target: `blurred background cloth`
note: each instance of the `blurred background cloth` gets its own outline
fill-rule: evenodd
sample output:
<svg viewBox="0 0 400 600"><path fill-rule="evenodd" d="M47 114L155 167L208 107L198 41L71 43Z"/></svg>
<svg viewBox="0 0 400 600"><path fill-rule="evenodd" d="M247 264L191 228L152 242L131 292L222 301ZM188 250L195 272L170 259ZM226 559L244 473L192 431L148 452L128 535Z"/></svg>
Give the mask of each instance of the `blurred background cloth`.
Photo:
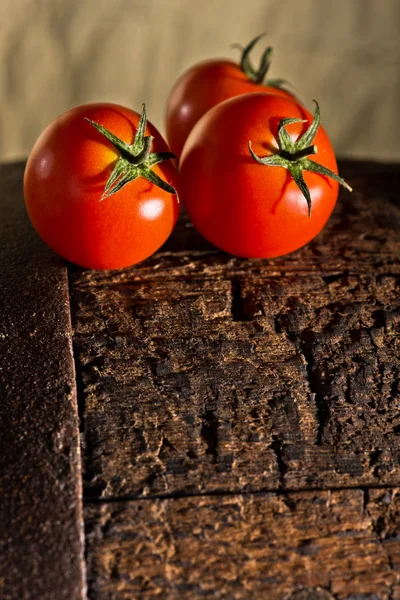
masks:
<svg viewBox="0 0 400 600"><path fill-rule="evenodd" d="M400 160L399 127L400 91L400 0L1 0L2 16L0 27L0 116L1 122L0 161L26 157L42 129L58 115L75 105L93 101L112 101L140 110L141 104L146 101L149 119L164 133L164 107L169 90L179 75L196 61L214 57L238 58L239 52L229 46L235 41L243 45L263 31L268 33L255 52L256 59L265 45L273 45L274 55L269 77L283 77L293 84L298 95L310 110L314 111L313 98L319 100L323 122L339 156L380 160Z"/></svg>

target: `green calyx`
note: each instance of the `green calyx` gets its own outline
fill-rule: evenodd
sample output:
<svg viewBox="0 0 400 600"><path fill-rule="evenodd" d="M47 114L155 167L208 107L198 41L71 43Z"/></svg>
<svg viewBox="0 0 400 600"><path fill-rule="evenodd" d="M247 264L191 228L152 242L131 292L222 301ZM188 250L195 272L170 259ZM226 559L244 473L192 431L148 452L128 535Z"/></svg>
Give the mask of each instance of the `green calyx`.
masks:
<svg viewBox="0 0 400 600"><path fill-rule="evenodd" d="M316 107L313 121L303 135L297 140L294 143L285 128L288 125L294 123L304 123L308 121L296 118L285 118L280 121L278 127L278 143L279 149L277 153L262 158L255 154L253 150L251 141L249 141L249 150L253 159L262 165L283 167L288 170L297 185L301 191L308 205L308 216L311 217L311 197L308 187L303 178L303 171L310 171L317 174L328 177L336 181L350 191L353 189L338 175L329 169L318 163L308 158L309 155L314 155L318 153L317 146L312 144L320 124L320 112L318 103L314 100Z"/></svg>
<svg viewBox="0 0 400 600"><path fill-rule="evenodd" d="M270 67L273 51L272 47L267 47L264 51L260 59L259 69L255 69L252 65L250 59L250 55L254 47L258 42L261 39L266 35L264 33L257 36L244 48L238 44L234 44L233 47L239 48L242 52L240 67L250 81L272 87L280 88L287 84L286 80L282 79L273 79L264 81Z"/></svg>
<svg viewBox="0 0 400 600"><path fill-rule="evenodd" d="M177 195L176 190L169 184L158 176L152 169L153 166L159 163L172 158L177 158L172 152L151 153L151 148L153 140L153 136L145 136L146 125L147 121L145 104L142 104L142 111L135 137L132 145L127 144L101 125L87 118L84 118L112 143L115 149L119 151L120 155L108 180L100 200L103 200L116 193L129 183L141 176L151 183L172 194Z"/></svg>

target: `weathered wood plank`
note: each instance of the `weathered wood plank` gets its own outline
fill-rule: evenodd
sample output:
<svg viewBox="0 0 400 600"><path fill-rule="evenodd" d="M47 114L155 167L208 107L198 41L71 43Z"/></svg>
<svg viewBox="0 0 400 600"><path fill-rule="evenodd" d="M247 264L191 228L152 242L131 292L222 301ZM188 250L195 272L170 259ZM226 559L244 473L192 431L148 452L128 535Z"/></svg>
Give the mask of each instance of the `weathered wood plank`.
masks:
<svg viewBox="0 0 400 600"><path fill-rule="evenodd" d="M272 261L241 261L211 250L196 251L203 243L198 236L184 238L184 231L191 231L184 218L167 254L162 252L140 266L120 272L96 273L74 270L71 274L75 342L84 400L86 491L90 497L110 497L217 492L232 492L353 486L396 485L400 483L400 342L399 331L400 309L400 206L396 203L400 190L399 167L368 167L355 163L346 174L356 189L355 195L344 194L329 226L311 245L298 253ZM181 237L185 253L174 251Z"/></svg>
<svg viewBox="0 0 400 600"><path fill-rule="evenodd" d="M383 484L398 484L400 475L400 417L399 376L400 337L397 330L400 317L399 281L392 277L381 278L346 276L327 282L318 277L247 280L242 284L243 321L235 321L231 313L232 297L230 282L176 282L94 289L82 301L75 334L86 398L87 484L89 493L109 496L229 491Z"/></svg>
<svg viewBox="0 0 400 600"><path fill-rule="evenodd" d="M97 493L104 484L103 496L240 489L245 485L279 487L279 470L272 441L273 422L259 425L260 408L265 406L281 431L289 432L296 410L287 418L280 416L280 407L270 408L274 396L285 396L288 404L303 403L309 412L314 410L314 404L307 399L308 391L304 376L304 366L295 349L277 334L252 324L233 322L230 312L230 282L195 284L175 282L120 290L97 290L92 293L92 302L85 296L85 310L90 309L91 317L76 325L75 337L81 374L85 388L86 472L89 494ZM115 325L107 324L105 329L109 316ZM103 324L94 317L97 312Z"/></svg>
<svg viewBox="0 0 400 600"><path fill-rule="evenodd" d="M148 500L87 505L86 510L88 562L89 597L99 599L127 600L134 598L177 600L205 598L296 600L399 600L400 592L399 490L353 490L280 494L235 495L231 496Z"/></svg>
<svg viewBox="0 0 400 600"><path fill-rule="evenodd" d="M1 191L0 196L0 397L0 597L5 600L28 599L79 599L84 597L82 516L81 511L81 479L78 421L67 278L65 266L37 237L29 223L23 203L22 188L23 164L0 166Z"/></svg>

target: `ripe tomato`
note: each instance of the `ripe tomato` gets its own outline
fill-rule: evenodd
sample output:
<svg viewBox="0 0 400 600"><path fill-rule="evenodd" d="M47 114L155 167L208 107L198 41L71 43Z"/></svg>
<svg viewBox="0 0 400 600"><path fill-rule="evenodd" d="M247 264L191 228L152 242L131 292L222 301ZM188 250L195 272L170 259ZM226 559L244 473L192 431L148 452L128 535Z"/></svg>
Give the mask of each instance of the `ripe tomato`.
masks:
<svg viewBox="0 0 400 600"><path fill-rule="evenodd" d="M99 103L76 107L60 116L47 127L37 140L27 162L24 179L24 195L29 216L37 232L50 247L63 257L84 267L99 269L114 269L129 266L146 258L156 251L169 236L176 222L179 210L179 201L177 195L178 174L174 165L168 158L173 157L158 131L150 123L146 124L145 106L142 115L118 105Z"/></svg>
<svg viewBox="0 0 400 600"><path fill-rule="evenodd" d="M337 199L339 183L349 187L337 174L337 166L333 149L326 133L319 125L319 109L317 105L314 119L306 109L292 100L267 94L250 94L228 100L216 106L203 116L193 129L184 148L180 167L182 200L195 227L211 242L221 249L242 257L273 257L289 253L301 247L318 234L330 216ZM312 161L307 157L314 154Z"/></svg>
<svg viewBox="0 0 400 600"><path fill-rule="evenodd" d="M178 80L172 89L167 102L166 119L167 140L173 152L179 157L189 133L197 121L212 107L229 98L244 94L261 92L270 93L293 99L293 95L279 87L283 80L274 80L263 82L269 67L272 48L267 48L262 56L259 70L253 69L249 61L249 54L255 44L263 36L257 36L243 51L241 64L228 60L209 60L195 65L184 73Z"/></svg>

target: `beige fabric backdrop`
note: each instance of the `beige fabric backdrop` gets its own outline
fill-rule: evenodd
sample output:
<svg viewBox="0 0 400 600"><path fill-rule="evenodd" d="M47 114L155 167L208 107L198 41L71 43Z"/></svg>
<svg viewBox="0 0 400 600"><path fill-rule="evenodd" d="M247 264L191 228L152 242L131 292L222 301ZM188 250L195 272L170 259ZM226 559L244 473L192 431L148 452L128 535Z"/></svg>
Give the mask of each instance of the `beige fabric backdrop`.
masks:
<svg viewBox="0 0 400 600"><path fill-rule="evenodd" d="M244 43L260 32L267 31L266 43L275 47L271 76L288 78L296 87L299 95L310 109L313 97L320 101L323 122L339 155L385 160L399 160L400 50L400 0L45 0L0 0L2 16L0 23L0 160L10 160L27 155L40 132L52 119L74 105L91 101L113 101L138 109L145 100L150 118L162 131L165 100L171 85L183 70L196 61L215 56L237 57L237 51L229 49L232 42Z"/></svg>

